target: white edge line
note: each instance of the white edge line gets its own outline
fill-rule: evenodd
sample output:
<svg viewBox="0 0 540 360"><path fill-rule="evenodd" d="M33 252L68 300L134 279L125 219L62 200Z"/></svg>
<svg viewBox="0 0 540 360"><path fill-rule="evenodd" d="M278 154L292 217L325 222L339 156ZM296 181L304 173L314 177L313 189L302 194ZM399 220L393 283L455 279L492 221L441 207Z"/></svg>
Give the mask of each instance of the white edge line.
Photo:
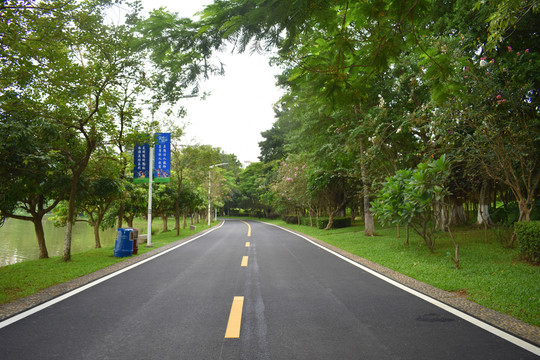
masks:
<svg viewBox="0 0 540 360"><path fill-rule="evenodd" d="M357 267L411 294L463 319L485 330L537 355L540 355L540 348L532 344L502 330L463 312L440 301L419 292L385 276L332 250L321 245L304 236L297 233L289 229L270 223L265 223L265 224L274 226L293 234L344 260Z"/></svg>
<svg viewBox="0 0 540 360"><path fill-rule="evenodd" d="M171 248L150 257L141 261L119 270L115 272L100 278L80 287L66 293L32 308L0 322L0 329L1 329L49 307L81 292L119 275L154 259L176 249L200 238L223 226L224 222L206 232L197 236L196 237Z"/></svg>

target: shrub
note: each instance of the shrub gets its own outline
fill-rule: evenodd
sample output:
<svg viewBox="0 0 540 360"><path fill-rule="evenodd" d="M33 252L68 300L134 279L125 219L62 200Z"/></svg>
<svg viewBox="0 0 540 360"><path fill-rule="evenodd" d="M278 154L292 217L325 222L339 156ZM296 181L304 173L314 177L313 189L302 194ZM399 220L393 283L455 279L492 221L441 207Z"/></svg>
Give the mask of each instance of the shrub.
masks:
<svg viewBox="0 0 540 360"><path fill-rule="evenodd" d="M350 227L352 224L352 218L350 217L335 217L333 221L333 228L341 228ZM328 223L329 219L330 218L319 218L317 222L317 227L320 229L325 229Z"/></svg>
<svg viewBox="0 0 540 360"><path fill-rule="evenodd" d="M493 221L498 224L510 226L519 220L519 207L517 202L511 202L506 204L495 209L490 207L490 216ZM540 202L536 201L534 205L533 209L530 215L530 220L540 220Z"/></svg>
<svg viewBox="0 0 540 360"><path fill-rule="evenodd" d="M290 215L285 215L282 220L289 224L298 224L298 216Z"/></svg>
<svg viewBox="0 0 540 360"><path fill-rule="evenodd" d="M521 253L525 258L534 263L540 263L540 221L533 221L529 222L518 222L514 224L514 228L518 242Z"/></svg>

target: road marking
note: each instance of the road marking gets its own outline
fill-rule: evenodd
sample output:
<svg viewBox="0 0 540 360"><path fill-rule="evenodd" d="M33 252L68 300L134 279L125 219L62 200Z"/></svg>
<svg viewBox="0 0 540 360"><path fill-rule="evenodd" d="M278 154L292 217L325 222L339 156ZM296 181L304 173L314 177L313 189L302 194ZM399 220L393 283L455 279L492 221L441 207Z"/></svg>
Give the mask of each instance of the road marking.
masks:
<svg viewBox="0 0 540 360"><path fill-rule="evenodd" d="M243 256L241 264L242 267L247 267L248 263L248 256Z"/></svg>
<svg viewBox="0 0 540 360"><path fill-rule="evenodd" d="M250 242L246 242L245 247L250 247Z"/></svg>
<svg viewBox="0 0 540 360"><path fill-rule="evenodd" d="M194 241L222 227L225 222L223 222L216 227L212 228L204 233L197 236L185 242L136 263L89 283L64 294L12 317L0 322L0 329L12 324L29 316L51 306L101 283L139 266L154 259Z"/></svg>
<svg viewBox="0 0 540 360"><path fill-rule="evenodd" d="M251 237L251 225L250 227L249 222L248 224L247 222L240 220L248 226L248 232L247 236L250 237Z"/></svg>
<svg viewBox="0 0 540 360"><path fill-rule="evenodd" d="M408 287L377 272L338 253L315 242L310 239L291 230L271 223L264 223L273 226L295 235L330 253L339 258L377 277L382 280L395 286L407 292L465 320L501 338L537 355L540 355L540 348L505 331L499 329L487 323L440 301L423 294L418 291Z"/></svg>
<svg viewBox="0 0 540 360"><path fill-rule="evenodd" d="M232 303L231 310L226 331L225 338L239 338L240 336L241 321L243 308L244 298L243 296L235 296Z"/></svg>

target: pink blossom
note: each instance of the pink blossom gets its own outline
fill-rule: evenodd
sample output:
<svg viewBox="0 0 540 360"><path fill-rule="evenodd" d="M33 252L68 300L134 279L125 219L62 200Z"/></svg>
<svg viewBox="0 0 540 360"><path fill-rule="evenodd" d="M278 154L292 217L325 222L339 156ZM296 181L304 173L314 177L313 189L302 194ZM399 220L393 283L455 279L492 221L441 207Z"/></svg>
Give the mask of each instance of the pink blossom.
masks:
<svg viewBox="0 0 540 360"><path fill-rule="evenodd" d="M481 57L480 60L484 60L484 61L488 58L486 57Z"/></svg>
<svg viewBox="0 0 540 360"><path fill-rule="evenodd" d="M297 173L295 173L294 175L295 179L297 177Z"/></svg>
<svg viewBox="0 0 540 360"><path fill-rule="evenodd" d="M520 56L520 52L517 52L517 56Z"/></svg>
<svg viewBox="0 0 540 360"><path fill-rule="evenodd" d="M508 46L508 51L511 52L512 51L512 47L510 46Z"/></svg>
<svg viewBox="0 0 540 360"><path fill-rule="evenodd" d="M500 94L496 96L496 99L501 99L502 97Z"/></svg>
<svg viewBox="0 0 540 360"><path fill-rule="evenodd" d="M293 179L289 177L288 178L287 176L286 181L293 181Z"/></svg>
<svg viewBox="0 0 540 360"><path fill-rule="evenodd" d="M464 76L464 78L468 78L468 76Z"/></svg>
<svg viewBox="0 0 540 360"><path fill-rule="evenodd" d="M529 53L529 49L527 49L526 48L525 53Z"/></svg>

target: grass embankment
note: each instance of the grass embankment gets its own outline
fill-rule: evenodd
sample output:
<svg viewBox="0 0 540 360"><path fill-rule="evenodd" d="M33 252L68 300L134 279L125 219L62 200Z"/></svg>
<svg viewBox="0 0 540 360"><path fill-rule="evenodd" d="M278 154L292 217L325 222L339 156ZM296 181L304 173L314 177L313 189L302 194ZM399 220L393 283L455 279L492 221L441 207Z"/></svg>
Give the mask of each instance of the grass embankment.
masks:
<svg viewBox="0 0 540 360"><path fill-rule="evenodd" d="M125 260L129 258L114 258L114 246L110 246L72 254L72 260L68 262L62 261L61 257L53 257L46 259L27 261L11 265L0 267L0 304L2 304L30 295L48 287L71 280ZM182 229L178 237L175 230L163 233L158 233L152 236L152 247L148 248L143 244L139 244L138 254L143 254L154 249L189 236L208 228L207 224L199 223L195 232L188 229ZM211 226L217 225L215 221Z"/></svg>
<svg viewBox="0 0 540 360"><path fill-rule="evenodd" d="M422 239L411 230L410 235L410 245L405 245L405 230L401 228L401 238L397 238L397 228L378 228L376 237L366 237L363 233L363 225L327 231L305 226L292 225L276 220L271 222L304 233L349 252L446 291L456 292L481 305L510 315L533 325L540 326L540 267L521 261L518 250L505 248L496 239L493 233L489 233L488 242L484 243L484 230L465 227L454 229L453 234L460 247L460 268L456 270L449 254L454 254L454 247L448 235L444 233L435 245L435 253L431 254Z"/></svg>

